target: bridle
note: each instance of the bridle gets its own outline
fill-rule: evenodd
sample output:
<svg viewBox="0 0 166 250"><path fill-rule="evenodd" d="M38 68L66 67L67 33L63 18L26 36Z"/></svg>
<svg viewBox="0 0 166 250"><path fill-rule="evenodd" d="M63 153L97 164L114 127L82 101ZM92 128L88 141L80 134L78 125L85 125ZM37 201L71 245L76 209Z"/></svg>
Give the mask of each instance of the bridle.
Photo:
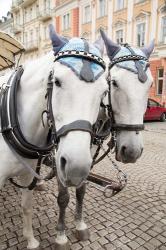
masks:
<svg viewBox="0 0 166 250"><path fill-rule="evenodd" d="M17 158L20 160L20 155L25 158L33 159L37 159L37 163L36 172L28 167L25 168L30 171L34 178L32 182L28 187L24 187L16 183L10 177L10 181L16 186L20 188L27 188L31 190L36 186L37 180L42 178L39 176L40 172L41 164L44 163L44 160L48 160L48 165L55 169L55 161L54 152L58 147L59 142L61 137L66 135L72 131L84 131L90 133L91 137L93 137L93 124L86 120L77 120L63 126L58 130L56 130L52 106L52 97L54 82L53 73L53 69L49 74L47 85L46 100L47 98L47 109L42 112L42 119L45 112L47 115L47 122L49 129L47 137L47 144L43 147L39 147L28 142L24 136L21 130L17 113L17 93L19 86L20 80L24 70L21 65L12 75L5 86L1 90L1 132L5 140L9 146L11 150L15 152ZM59 58L66 57L67 55L86 59L92 62L98 63L105 71L105 64L103 60L99 57L90 53L81 51L82 52L75 51L66 51L64 54L60 53ZM58 60L58 55L57 55L54 61ZM55 176L52 175L49 179ZM47 175L44 179L47 180Z"/></svg>
<svg viewBox="0 0 166 250"><path fill-rule="evenodd" d="M138 70L138 76L139 80L143 83L147 80L147 76L145 72L143 72L143 70L142 66L139 61L141 60L147 62L148 62L148 58L145 57L140 55L137 55L134 51L128 44L124 44L124 45L131 53L131 55L124 56L117 58L113 59L109 64L108 71L107 81L109 89L108 100L108 113L111 118L112 122L111 130L114 131L136 131L136 133L140 133L138 132L144 130L144 124L122 124L116 123L115 119L114 118L114 113L112 108L111 95L111 76L110 71L114 65L115 65L120 62L126 61L130 61L131 60L135 62L135 65ZM149 67L149 64L148 65Z"/></svg>
<svg viewBox="0 0 166 250"><path fill-rule="evenodd" d="M118 123L115 121L111 98L111 87L112 83L111 76L110 70L111 72L112 67L118 63L126 61L134 61L137 69L138 71L138 76L139 80L143 83L146 81L147 77L142 71L143 69L141 68L142 66L139 61L140 60L147 62L148 62L148 58L145 57L140 55L137 55L134 51L128 44L124 44L123 46L124 46L130 51L131 55L123 56L117 58L113 58L109 64L108 69L107 81L108 87L108 92L107 96L108 100L108 104L106 106L103 102L100 107L105 109L103 110L108 113L108 118L107 123L109 120L110 130L108 133L107 132L105 138L104 136L96 135L95 142L95 144L99 146L98 147L94 156L93 161L93 165L97 164L99 162L112 150L116 147L116 138L117 132L122 131L135 131L137 135L138 134L140 133L138 132L144 130L144 124L125 124ZM110 141L106 144L108 145L108 149L97 159L97 155L98 156L104 140L109 136L109 132L112 134ZM147 64L148 68L149 64Z"/></svg>
<svg viewBox="0 0 166 250"><path fill-rule="evenodd" d="M92 137L94 132L93 129L93 124L86 120L77 120L63 126L57 131L56 132L55 123L54 121L51 123L54 124L54 132L56 135L56 139L58 144L60 138L63 136L67 135L69 132L74 131L84 131L90 133L91 137ZM102 58L87 51L80 51L72 50L68 50L66 51L62 51L58 53L55 57L55 61L57 61L62 58L69 57L75 57L85 59L91 62L98 64L105 70L106 66L105 67L105 63ZM52 98L52 93L48 99L48 106L49 112L51 115L52 119L53 121L54 120L53 116L51 100ZM53 74L54 73L50 72L50 77L48 78L52 78L52 83L50 80L49 83L49 88L47 89L53 89Z"/></svg>

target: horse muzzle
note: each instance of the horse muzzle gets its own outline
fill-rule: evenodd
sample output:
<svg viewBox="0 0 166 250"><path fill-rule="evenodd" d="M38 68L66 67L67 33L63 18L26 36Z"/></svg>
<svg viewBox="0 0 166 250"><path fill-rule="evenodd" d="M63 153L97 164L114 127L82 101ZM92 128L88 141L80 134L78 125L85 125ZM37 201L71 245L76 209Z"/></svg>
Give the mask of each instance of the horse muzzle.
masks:
<svg viewBox="0 0 166 250"><path fill-rule="evenodd" d="M117 148L116 151L116 160L124 163L134 163L138 160L137 159L141 157L143 151L143 147L135 148L131 145L129 146L130 145L126 146L128 145L122 145L119 150Z"/></svg>
<svg viewBox="0 0 166 250"><path fill-rule="evenodd" d="M79 160L72 159L66 155L64 155L60 157L60 164L58 168L58 172L59 178L63 185L68 187L71 186L77 186L75 187L81 186L81 185L86 179L89 173L91 167L92 161L93 160L88 160L84 159L84 161L79 162Z"/></svg>

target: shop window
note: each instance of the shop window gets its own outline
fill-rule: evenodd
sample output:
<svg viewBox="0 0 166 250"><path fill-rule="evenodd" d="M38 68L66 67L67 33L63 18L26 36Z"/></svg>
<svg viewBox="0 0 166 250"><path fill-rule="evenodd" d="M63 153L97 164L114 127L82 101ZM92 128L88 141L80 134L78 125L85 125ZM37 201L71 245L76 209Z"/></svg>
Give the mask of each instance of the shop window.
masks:
<svg viewBox="0 0 166 250"><path fill-rule="evenodd" d="M157 95L162 95L163 88L164 74L164 70L165 69L161 68L157 70Z"/></svg>

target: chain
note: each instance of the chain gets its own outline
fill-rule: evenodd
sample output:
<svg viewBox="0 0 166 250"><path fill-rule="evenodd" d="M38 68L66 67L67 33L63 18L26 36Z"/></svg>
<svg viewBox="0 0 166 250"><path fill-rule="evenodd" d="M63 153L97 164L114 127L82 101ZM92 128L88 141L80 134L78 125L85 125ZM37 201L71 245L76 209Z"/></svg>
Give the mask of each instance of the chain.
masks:
<svg viewBox="0 0 166 250"><path fill-rule="evenodd" d="M123 185L123 189L126 185L127 183L127 174L122 171L116 163L111 157L109 153L107 155L108 158L111 162L114 168L117 172L117 177L119 181L119 184ZM104 153L106 152L106 151L103 146L103 144L101 147Z"/></svg>

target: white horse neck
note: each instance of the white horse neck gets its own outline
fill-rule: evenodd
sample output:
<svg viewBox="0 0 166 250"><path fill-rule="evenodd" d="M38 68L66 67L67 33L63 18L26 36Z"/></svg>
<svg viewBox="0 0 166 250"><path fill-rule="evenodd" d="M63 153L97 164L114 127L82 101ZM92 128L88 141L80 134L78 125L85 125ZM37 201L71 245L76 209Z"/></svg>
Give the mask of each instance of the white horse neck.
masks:
<svg viewBox="0 0 166 250"><path fill-rule="evenodd" d="M30 142L39 146L41 146L45 143L48 130L43 128L41 117L42 113L46 108L47 101L45 98L47 87L48 77L52 67L54 58L53 54L50 53L40 58L25 64L24 68L24 72L21 79L20 86L18 93L18 113L20 124L21 129L26 139Z"/></svg>

